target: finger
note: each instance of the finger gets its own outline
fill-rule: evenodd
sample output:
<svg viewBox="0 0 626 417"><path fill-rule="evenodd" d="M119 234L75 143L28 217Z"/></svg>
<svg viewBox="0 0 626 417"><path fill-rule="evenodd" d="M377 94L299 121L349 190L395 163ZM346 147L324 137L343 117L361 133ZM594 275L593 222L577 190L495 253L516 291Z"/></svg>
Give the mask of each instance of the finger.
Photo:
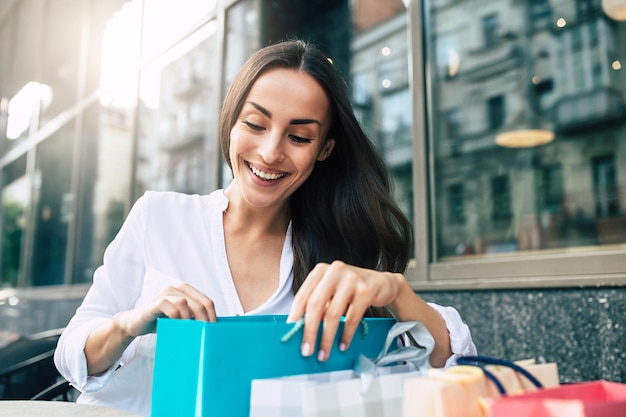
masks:
<svg viewBox="0 0 626 417"><path fill-rule="evenodd" d="M322 321L324 322L320 347L316 355L320 361L325 361L329 356L339 323L341 316L345 311L348 301L351 297L349 293L337 291L341 276L342 269L342 264L335 263L324 268L322 277L317 279L317 284L309 296L306 306L304 331L303 338L303 350L316 345L316 340L319 333L319 326ZM322 273L322 268L317 271Z"/></svg>
<svg viewBox="0 0 626 417"><path fill-rule="evenodd" d="M192 286L188 284L183 284L178 288L187 299L189 308L194 319L205 321L217 321L214 304L212 300Z"/></svg>
<svg viewBox="0 0 626 417"><path fill-rule="evenodd" d="M170 318L185 319L190 319L192 316L191 310L189 307L187 298L180 296L167 296L162 299L158 306L161 312Z"/></svg>
<svg viewBox="0 0 626 417"><path fill-rule="evenodd" d="M301 347L301 354L304 356L310 356L314 353L316 345L317 336L322 317L322 315L314 313L309 314L307 313L304 317L303 337Z"/></svg>
<svg viewBox="0 0 626 417"><path fill-rule="evenodd" d="M188 286L187 292L175 287L170 287L165 288L159 295L143 308L135 310L125 316L125 326L128 330L129 334L136 336L154 332L156 328L156 323L159 318L166 317L177 319L189 319L193 316L197 315L206 319L215 321L215 314L212 302L207 298L200 302L210 305L200 307L200 303L196 301L186 293L193 293L193 287ZM210 313L205 312L209 309Z"/></svg>
<svg viewBox="0 0 626 417"><path fill-rule="evenodd" d="M353 303L349 307L345 315L343 331L341 335L340 348L343 351L348 349L353 339L355 333L368 307L366 303L359 302L357 297Z"/></svg>
<svg viewBox="0 0 626 417"><path fill-rule="evenodd" d="M213 301L194 287L187 283L181 285L176 287L170 286L163 290L162 295L181 297L187 299L187 307L191 313L189 317L175 317L178 318L192 318L205 321L216 321L217 319ZM177 313L171 313L175 315Z"/></svg>
<svg viewBox="0 0 626 417"><path fill-rule="evenodd" d="M306 278L295 295L287 320L288 323L295 322L302 318L307 308L308 301L312 293L318 284L328 266L328 264L321 263L316 265Z"/></svg>
<svg viewBox="0 0 626 417"><path fill-rule="evenodd" d="M330 356L337 333L341 319L348 303L349 297L335 295L334 297L327 307L323 317L323 327L322 334L317 355L318 361L326 361Z"/></svg>
<svg viewBox="0 0 626 417"><path fill-rule="evenodd" d="M328 359L336 338L336 333L343 316L345 316L343 330L341 334L341 340L339 344L339 349L343 351L347 349L362 317L369 304L368 293L364 290L366 286L362 283L359 275L352 269L341 266L335 269L339 278L336 289L330 304L326 310L324 317L324 328L321 342L319 356L324 356Z"/></svg>
<svg viewBox="0 0 626 417"><path fill-rule="evenodd" d="M322 285L316 285L313 290L305 288L305 292L301 294L302 299L300 301L304 306L304 310L297 315L301 318L304 313L304 326L301 350L303 356L308 356L312 355L315 349L319 328L330 299L332 296L332 291L328 290L324 291L322 287L330 287L329 282ZM328 269L322 266L314 268L307 278L312 280L308 282L321 283L323 274Z"/></svg>

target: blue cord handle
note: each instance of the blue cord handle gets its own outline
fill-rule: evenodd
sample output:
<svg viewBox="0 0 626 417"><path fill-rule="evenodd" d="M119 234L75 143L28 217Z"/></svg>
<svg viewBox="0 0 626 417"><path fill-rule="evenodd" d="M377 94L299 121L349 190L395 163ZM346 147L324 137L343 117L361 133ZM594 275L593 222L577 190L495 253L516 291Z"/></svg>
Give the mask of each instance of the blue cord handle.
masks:
<svg viewBox="0 0 626 417"><path fill-rule="evenodd" d="M492 381L501 395L505 396L507 395L506 390L504 386L498 378L492 373L483 367L479 366L477 366L481 368L485 376Z"/></svg>
<svg viewBox="0 0 626 417"><path fill-rule="evenodd" d="M540 381L535 378L532 374L522 367L510 361L484 356L464 356L457 359L457 364L462 365L466 365L477 366L481 368L486 376L495 384L501 395L506 395L505 389L499 380L490 372L480 365L480 363L494 365L498 365L508 367L523 375L525 377L534 385L541 390L543 386Z"/></svg>

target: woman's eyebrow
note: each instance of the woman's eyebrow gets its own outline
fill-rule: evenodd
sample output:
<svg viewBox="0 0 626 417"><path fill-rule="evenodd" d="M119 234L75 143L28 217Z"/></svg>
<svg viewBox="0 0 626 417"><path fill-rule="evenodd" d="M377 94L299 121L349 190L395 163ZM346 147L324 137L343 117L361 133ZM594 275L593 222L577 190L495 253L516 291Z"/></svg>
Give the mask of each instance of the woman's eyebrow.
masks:
<svg viewBox="0 0 626 417"><path fill-rule="evenodd" d="M247 101L247 103L251 105L257 109L260 112L267 117L271 119L272 117L272 116L271 112L260 105L256 103L251 101Z"/></svg>
<svg viewBox="0 0 626 417"><path fill-rule="evenodd" d="M289 124L298 125L313 124L317 124L321 126L321 122L315 119L292 119ZM260 112L267 117L271 119L272 118L272 114L269 110L258 104L252 101L248 101L246 102L254 107Z"/></svg>
<svg viewBox="0 0 626 417"><path fill-rule="evenodd" d="M321 126L321 122L317 121L319 120L311 119L292 119L291 121L290 119L290 124L298 125L311 124L317 124Z"/></svg>

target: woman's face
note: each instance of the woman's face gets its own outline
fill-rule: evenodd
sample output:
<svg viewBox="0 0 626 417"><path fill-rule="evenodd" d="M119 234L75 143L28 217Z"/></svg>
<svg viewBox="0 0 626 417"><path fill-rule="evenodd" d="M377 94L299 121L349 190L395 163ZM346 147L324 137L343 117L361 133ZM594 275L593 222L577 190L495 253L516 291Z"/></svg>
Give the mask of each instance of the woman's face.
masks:
<svg viewBox="0 0 626 417"><path fill-rule="evenodd" d="M251 88L240 113L230 133L230 155L234 176L238 183L244 199L251 205L257 207L270 207L284 204L292 193L309 177L317 160L325 160L330 154L334 145L334 140L325 138L329 128L329 101L322 87L310 76L304 72L299 70L277 68L270 70L259 77Z"/></svg>

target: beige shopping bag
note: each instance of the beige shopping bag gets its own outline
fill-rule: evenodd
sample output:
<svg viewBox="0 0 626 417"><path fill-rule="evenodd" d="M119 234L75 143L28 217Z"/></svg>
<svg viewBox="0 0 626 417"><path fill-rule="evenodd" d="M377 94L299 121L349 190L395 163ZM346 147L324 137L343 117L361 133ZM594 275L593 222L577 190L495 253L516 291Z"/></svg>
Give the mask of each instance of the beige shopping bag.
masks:
<svg viewBox="0 0 626 417"><path fill-rule="evenodd" d="M486 393L485 377L481 369L473 366L461 365L446 369L432 369L426 372L423 377L413 378L404 380L403 411L402 417L485 417L487 408L484 400Z"/></svg>
<svg viewBox="0 0 626 417"><path fill-rule="evenodd" d="M402 417L484 417L489 416L491 404L496 399L503 396L511 397L520 394L559 386L558 368L555 363L538 364L533 360L513 362L489 357L473 356L458 359L460 365L446 369L430 369L420 378L412 378L405 381Z"/></svg>
<svg viewBox="0 0 626 417"><path fill-rule="evenodd" d="M501 365L488 365L484 367L494 375L496 379L500 381L507 395L516 395L528 392L538 391L538 387L527 378L513 369L509 367ZM552 388L560 385L558 367L556 363L536 363L533 359L514 362L535 377L541 384L543 388ZM488 396L494 398L502 396L494 382L487 380Z"/></svg>

